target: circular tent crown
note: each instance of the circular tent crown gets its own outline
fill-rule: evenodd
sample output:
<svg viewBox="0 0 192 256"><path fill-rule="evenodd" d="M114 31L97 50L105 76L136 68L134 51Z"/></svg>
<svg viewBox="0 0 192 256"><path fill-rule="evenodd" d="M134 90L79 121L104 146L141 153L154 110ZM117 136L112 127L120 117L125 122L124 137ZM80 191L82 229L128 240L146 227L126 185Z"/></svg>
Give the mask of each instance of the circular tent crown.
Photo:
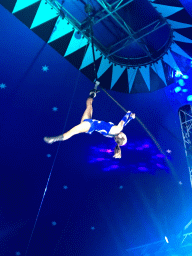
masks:
<svg viewBox="0 0 192 256"><path fill-rule="evenodd" d="M177 71L184 74L191 67L192 53L191 47L192 39L192 19L183 7L179 0L100 0L84 1L68 0L20 1L14 0L11 5L8 1L3 1L2 5L5 7L46 42L63 56L92 81L95 79L93 57L91 45L90 30L90 18L92 23L94 48L95 54L97 75L99 80L104 88L126 93L138 93L151 92L165 87L174 82L173 74ZM31 13L32 8L29 8L33 5L33 13Z"/></svg>

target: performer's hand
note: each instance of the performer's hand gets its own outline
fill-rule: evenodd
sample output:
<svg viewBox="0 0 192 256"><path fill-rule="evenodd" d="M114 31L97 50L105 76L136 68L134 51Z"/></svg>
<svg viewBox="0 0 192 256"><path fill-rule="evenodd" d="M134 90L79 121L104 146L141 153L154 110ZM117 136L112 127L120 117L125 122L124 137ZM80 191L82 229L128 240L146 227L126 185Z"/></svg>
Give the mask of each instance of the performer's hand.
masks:
<svg viewBox="0 0 192 256"><path fill-rule="evenodd" d="M97 86L101 83L98 81L96 81L95 84Z"/></svg>
<svg viewBox="0 0 192 256"><path fill-rule="evenodd" d="M116 155L115 153L113 157L116 158L121 158L121 153L116 153Z"/></svg>
<svg viewBox="0 0 192 256"><path fill-rule="evenodd" d="M134 120L136 116L135 117L135 113L132 113L131 116Z"/></svg>

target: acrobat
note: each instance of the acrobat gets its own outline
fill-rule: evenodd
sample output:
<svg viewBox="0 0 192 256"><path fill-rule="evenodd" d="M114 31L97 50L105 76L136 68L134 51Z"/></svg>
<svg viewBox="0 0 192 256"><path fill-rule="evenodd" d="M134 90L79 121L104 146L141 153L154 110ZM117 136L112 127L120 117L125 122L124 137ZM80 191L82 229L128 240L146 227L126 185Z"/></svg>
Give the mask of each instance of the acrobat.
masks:
<svg viewBox="0 0 192 256"><path fill-rule="evenodd" d="M128 111L121 121L120 121L118 125L114 125L114 123L110 122L100 121L93 119L92 120L93 108L92 103L98 92L97 88L100 83L101 82L96 81L94 89L90 91L89 96L86 102L86 109L81 119L81 123L71 129L63 134L55 137L44 137L44 141L49 144L51 144L58 141L63 141L67 140L73 136L77 134L84 133L92 134L93 130L94 131L98 132L106 137L113 138L117 144L117 145L114 150L114 154L113 157L116 158L121 158L121 151L120 146L126 145L127 141L127 137L122 131L125 126L126 125L131 121L129 120L135 119L135 114L130 111Z"/></svg>

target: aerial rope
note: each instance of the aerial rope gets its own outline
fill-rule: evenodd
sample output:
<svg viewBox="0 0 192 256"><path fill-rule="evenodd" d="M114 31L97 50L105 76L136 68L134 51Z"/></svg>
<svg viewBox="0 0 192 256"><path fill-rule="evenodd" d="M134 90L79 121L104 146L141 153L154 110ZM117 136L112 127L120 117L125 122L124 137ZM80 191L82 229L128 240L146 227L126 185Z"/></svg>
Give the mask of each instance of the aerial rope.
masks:
<svg viewBox="0 0 192 256"><path fill-rule="evenodd" d="M94 49L93 36L93 30L92 19L90 22L90 28L91 42L93 56L94 66L95 80L97 81L98 80L97 75L96 66L96 62Z"/></svg>

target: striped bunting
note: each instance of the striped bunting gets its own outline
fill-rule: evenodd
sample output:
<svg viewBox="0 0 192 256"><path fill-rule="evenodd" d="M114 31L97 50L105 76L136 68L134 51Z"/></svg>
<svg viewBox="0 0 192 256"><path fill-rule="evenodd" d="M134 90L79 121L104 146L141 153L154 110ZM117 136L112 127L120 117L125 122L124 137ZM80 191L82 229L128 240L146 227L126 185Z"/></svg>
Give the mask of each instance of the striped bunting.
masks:
<svg viewBox="0 0 192 256"><path fill-rule="evenodd" d="M172 15L178 12L184 8L182 7L175 7L171 6L163 5L152 3L153 7L155 7L159 13L162 13L163 17L167 17Z"/></svg>
<svg viewBox="0 0 192 256"><path fill-rule="evenodd" d="M128 74L128 79L129 93L131 92L132 88L135 78L138 68L137 66L135 69L131 68L127 70Z"/></svg>
<svg viewBox="0 0 192 256"><path fill-rule="evenodd" d="M55 18L55 17L59 16L57 11L55 9L51 9L51 6L48 4L46 4L46 0L41 0L41 2L35 17L33 22L31 28L32 29L50 20Z"/></svg>
<svg viewBox="0 0 192 256"><path fill-rule="evenodd" d="M192 27L192 25L188 24L175 21L168 19L167 18L168 23L172 26L173 29L180 29Z"/></svg>
<svg viewBox="0 0 192 256"><path fill-rule="evenodd" d="M64 56L65 57L71 54L80 49L86 45L88 44L88 40L85 38L77 39L75 36L75 31L74 33L68 47L66 52ZM78 31L76 30L75 30L76 32Z"/></svg>
<svg viewBox="0 0 192 256"><path fill-rule="evenodd" d="M143 66L139 69L142 76L150 92L150 72L149 65L145 67Z"/></svg>
<svg viewBox="0 0 192 256"><path fill-rule="evenodd" d="M67 20L65 18L64 20L60 17L59 17L53 30L52 34L49 39L48 43L50 43L60 38L69 33L73 30L73 28L71 24L68 24Z"/></svg>
<svg viewBox="0 0 192 256"><path fill-rule="evenodd" d="M188 54L184 51L175 43L173 45L172 43L171 50L184 57L190 59L192 59Z"/></svg>
<svg viewBox="0 0 192 256"><path fill-rule="evenodd" d="M164 62L165 62L171 67L176 70L180 70L171 53L169 49L168 54L165 54L163 57Z"/></svg>
<svg viewBox="0 0 192 256"><path fill-rule="evenodd" d="M17 0L16 4L13 10L13 13L17 12L23 9L28 7L33 4L40 1L41 0L23 0L25 1L21 0Z"/></svg>
<svg viewBox="0 0 192 256"><path fill-rule="evenodd" d="M104 58L104 55L102 58L98 72L98 78L102 76L106 71L108 69L109 69L112 64L113 63L109 63L109 60Z"/></svg>
<svg viewBox="0 0 192 256"><path fill-rule="evenodd" d="M173 32L174 38L175 39L173 40L178 41L186 43L192 43L192 40L188 39L187 37L183 36L175 31Z"/></svg>
<svg viewBox="0 0 192 256"><path fill-rule="evenodd" d="M112 89L115 84L118 80L124 71L126 67L125 67L120 68L122 67L118 65L115 66L113 63L113 70L112 75L111 88L109 89Z"/></svg>
<svg viewBox="0 0 192 256"><path fill-rule="evenodd" d="M167 84L164 71L162 63L161 59L160 61L159 59L158 63L154 63L152 64L152 68L161 79L164 83L167 87Z"/></svg>
<svg viewBox="0 0 192 256"><path fill-rule="evenodd" d="M86 53L81 66L80 69L80 70L93 63L93 58L92 47L90 43ZM95 59L96 61L100 56L101 58L100 51L96 51L96 47L94 47Z"/></svg>

